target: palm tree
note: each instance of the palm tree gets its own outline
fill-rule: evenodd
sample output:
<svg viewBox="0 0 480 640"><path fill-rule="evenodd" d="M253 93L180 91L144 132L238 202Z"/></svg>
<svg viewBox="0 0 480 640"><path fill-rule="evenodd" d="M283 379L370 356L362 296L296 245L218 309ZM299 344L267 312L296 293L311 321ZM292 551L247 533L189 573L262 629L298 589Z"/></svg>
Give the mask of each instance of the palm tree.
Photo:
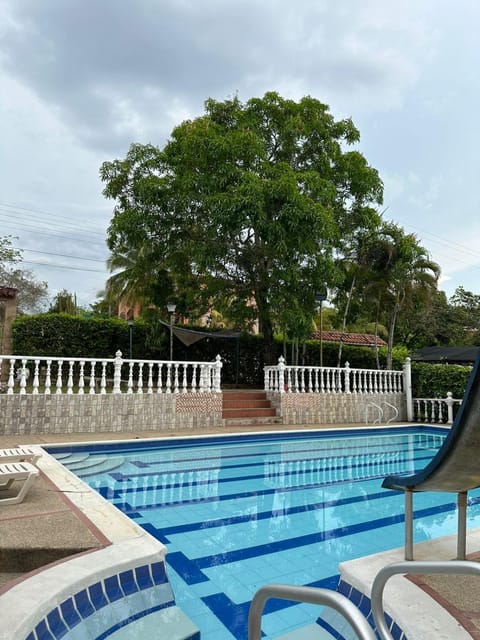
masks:
<svg viewBox="0 0 480 640"><path fill-rule="evenodd" d="M373 262L375 276L371 284L370 290L375 292L379 310L383 307L383 311L387 318L388 336L387 369L392 367L392 355L396 324L400 312L407 310L418 300L427 301L436 293L440 268L438 264L432 261L426 249L419 245L416 236L412 234L405 234L403 229L392 223L387 223L383 231L384 236L380 247L379 260Z"/></svg>

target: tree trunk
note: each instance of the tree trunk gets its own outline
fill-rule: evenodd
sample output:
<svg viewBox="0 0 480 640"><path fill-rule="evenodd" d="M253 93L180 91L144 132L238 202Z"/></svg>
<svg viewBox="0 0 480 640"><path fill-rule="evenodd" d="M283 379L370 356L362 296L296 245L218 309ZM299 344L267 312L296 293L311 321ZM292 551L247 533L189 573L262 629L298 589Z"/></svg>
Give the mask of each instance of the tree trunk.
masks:
<svg viewBox="0 0 480 640"><path fill-rule="evenodd" d="M264 342L263 349L263 354L264 366L273 365L277 364L277 358L276 349L274 341L273 325L269 319L267 320L263 320L263 322L259 322L259 327L260 331L263 335Z"/></svg>
<svg viewBox="0 0 480 640"><path fill-rule="evenodd" d="M338 369L341 365L342 347L342 336L345 332L350 303L352 298L356 280L356 276L354 276L352 280L351 286L348 295L347 299L347 303L345 309L342 322L342 327L337 360L337 365Z"/></svg>
<svg viewBox="0 0 480 640"><path fill-rule="evenodd" d="M398 303L395 303L393 310L390 324L389 328L388 343L387 358L387 362L386 366L387 370L392 370L393 351L394 333L395 331L396 319L399 309Z"/></svg>

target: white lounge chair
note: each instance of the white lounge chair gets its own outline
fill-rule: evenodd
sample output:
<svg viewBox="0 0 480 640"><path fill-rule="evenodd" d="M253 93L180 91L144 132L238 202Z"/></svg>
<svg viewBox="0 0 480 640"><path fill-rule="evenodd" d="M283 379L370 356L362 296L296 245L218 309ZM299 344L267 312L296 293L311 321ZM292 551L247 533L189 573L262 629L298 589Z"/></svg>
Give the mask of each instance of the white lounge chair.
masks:
<svg viewBox="0 0 480 640"><path fill-rule="evenodd" d="M11 462L13 463L0 464L0 505L14 504L22 502L28 491L32 483L39 474L39 469L29 462ZM10 489L12 485L16 481L23 482L15 495L6 497L2 497L3 491Z"/></svg>
<svg viewBox="0 0 480 640"><path fill-rule="evenodd" d="M21 446L21 447L12 448L8 449L0 449L0 464L11 462L29 462L35 464L40 457L40 455L30 447Z"/></svg>

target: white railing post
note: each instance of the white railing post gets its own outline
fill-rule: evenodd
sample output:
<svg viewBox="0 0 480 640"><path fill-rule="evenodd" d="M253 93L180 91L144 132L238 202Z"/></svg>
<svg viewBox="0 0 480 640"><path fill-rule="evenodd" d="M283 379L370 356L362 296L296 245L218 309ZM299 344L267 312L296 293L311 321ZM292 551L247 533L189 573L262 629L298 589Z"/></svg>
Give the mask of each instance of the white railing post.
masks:
<svg viewBox="0 0 480 640"><path fill-rule="evenodd" d="M344 391L347 395L351 393L350 388L350 366L348 361L345 362L344 373Z"/></svg>
<svg viewBox="0 0 480 640"><path fill-rule="evenodd" d="M84 395L84 373L85 361L80 361L79 377L78 388L78 394L80 395Z"/></svg>
<svg viewBox="0 0 480 640"><path fill-rule="evenodd" d="M62 393L62 374L63 360L59 360L57 363L58 368L57 368L56 389L56 395L61 395Z"/></svg>
<svg viewBox="0 0 480 640"><path fill-rule="evenodd" d="M114 364L113 385L113 389L112 394L121 394L121 370L123 362L122 357L122 352L118 349L115 354Z"/></svg>
<svg viewBox="0 0 480 640"><path fill-rule="evenodd" d="M221 373L223 365L221 357L218 353L215 359L214 369L213 384L213 392L217 393L221 392Z"/></svg>
<svg viewBox="0 0 480 640"><path fill-rule="evenodd" d="M447 406L447 423L452 425L453 421L453 406L454 400L453 402L452 392L447 392L447 397L445 401L445 402Z"/></svg>
<svg viewBox="0 0 480 640"><path fill-rule="evenodd" d="M73 373L74 361L70 359L69 364L68 374L67 381L67 395L72 395L73 393Z"/></svg>
<svg viewBox="0 0 480 640"><path fill-rule="evenodd" d="M89 395L91 395L95 394L95 373L96 361L92 361L90 364L90 372L89 391Z"/></svg>
<svg viewBox="0 0 480 640"><path fill-rule="evenodd" d="M7 394L11 396L14 392L15 368L15 360L13 357L10 361L10 366L8 379L7 388Z"/></svg>
<svg viewBox="0 0 480 640"><path fill-rule="evenodd" d="M280 356L278 360L278 387L277 391L282 394L285 392L285 360L283 356Z"/></svg>
<svg viewBox="0 0 480 640"><path fill-rule="evenodd" d="M26 365L27 361L26 359L22 359L22 365L20 371L19 370L20 376L20 394L25 395L26 393L26 388L27 372Z"/></svg>
<svg viewBox="0 0 480 640"><path fill-rule="evenodd" d="M38 395L39 391L39 372L40 360L35 358L34 363L34 374L32 386L32 394L34 395Z"/></svg>
<svg viewBox="0 0 480 640"><path fill-rule="evenodd" d="M404 388L404 392L406 397L407 421L412 422L414 418L413 417L413 400L412 393L411 370L411 360L408 356L403 367Z"/></svg>

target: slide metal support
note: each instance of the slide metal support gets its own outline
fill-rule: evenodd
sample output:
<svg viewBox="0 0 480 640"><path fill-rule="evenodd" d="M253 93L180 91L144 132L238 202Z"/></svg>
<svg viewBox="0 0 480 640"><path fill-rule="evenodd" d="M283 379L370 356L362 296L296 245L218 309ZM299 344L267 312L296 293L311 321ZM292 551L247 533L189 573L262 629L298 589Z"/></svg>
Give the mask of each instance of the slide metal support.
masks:
<svg viewBox="0 0 480 640"><path fill-rule="evenodd" d="M458 523L457 538L457 560L466 560L466 532L467 528L466 524L467 518L467 491L463 492L459 492L457 496Z"/></svg>
<svg viewBox="0 0 480 640"><path fill-rule="evenodd" d="M408 488L405 492L405 560L409 561L413 560L413 492Z"/></svg>

